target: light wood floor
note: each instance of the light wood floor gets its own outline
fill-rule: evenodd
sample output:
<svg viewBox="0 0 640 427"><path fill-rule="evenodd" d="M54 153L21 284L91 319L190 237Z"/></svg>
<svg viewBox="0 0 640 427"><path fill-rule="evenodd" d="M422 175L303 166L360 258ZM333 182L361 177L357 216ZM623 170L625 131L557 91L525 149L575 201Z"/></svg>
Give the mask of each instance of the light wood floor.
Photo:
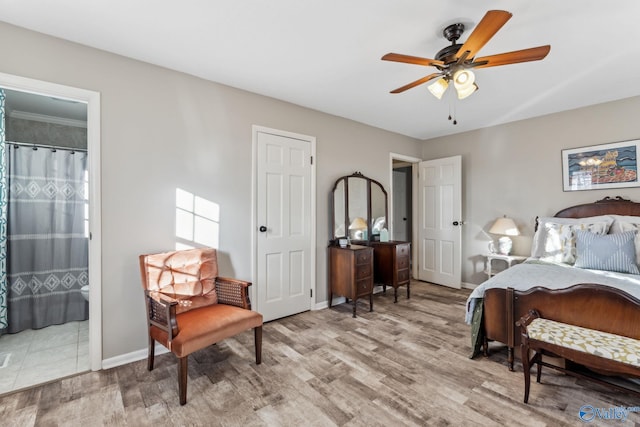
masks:
<svg viewBox="0 0 640 427"><path fill-rule="evenodd" d="M639 399L547 370L543 371L542 384L532 383L530 404L522 403L523 381L521 366L517 364L515 373L506 369L506 350L495 344L491 358L469 359L469 327L464 324L464 303L469 292L416 282L412 286L412 298L408 301L402 288L397 305L393 303L392 291L374 296L374 312L370 313L365 302L359 303L357 319L352 319L348 305L305 313L264 324L263 362L259 367L254 364L253 335L250 331L194 354L189 361L188 404L180 407L177 394L177 366L172 354L157 356L155 371L147 372L145 360L108 370L83 374L24 391L0 397L0 424L10 426L54 425L92 426L97 425L130 426L163 425L280 426L520 425L543 426L582 425L577 413L583 405L604 408L640 405ZM631 413L624 426L640 423L639 413ZM617 425L618 421L596 421L590 425Z"/></svg>

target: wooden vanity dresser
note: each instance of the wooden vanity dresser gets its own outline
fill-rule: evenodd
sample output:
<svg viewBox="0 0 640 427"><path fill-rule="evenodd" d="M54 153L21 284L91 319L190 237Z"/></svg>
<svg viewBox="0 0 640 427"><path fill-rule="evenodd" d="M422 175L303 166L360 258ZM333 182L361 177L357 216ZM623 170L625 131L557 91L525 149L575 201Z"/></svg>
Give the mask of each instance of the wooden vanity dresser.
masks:
<svg viewBox="0 0 640 427"><path fill-rule="evenodd" d="M397 302L398 287L404 285L407 287L407 298L410 298L410 261L411 257L410 252L410 242L394 241L382 242L377 241L369 243L374 250L374 256L375 260L374 267L374 283L383 285L383 292L386 292L386 285L394 287L394 303Z"/></svg>
<svg viewBox="0 0 640 427"><path fill-rule="evenodd" d="M333 295L339 295L352 300L353 310L353 317L356 317L356 307L357 299L362 297L369 296L370 311L373 311L373 248L367 246L351 245L346 247L332 246L328 247L329 255L329 308L331 308Z"/></svg>

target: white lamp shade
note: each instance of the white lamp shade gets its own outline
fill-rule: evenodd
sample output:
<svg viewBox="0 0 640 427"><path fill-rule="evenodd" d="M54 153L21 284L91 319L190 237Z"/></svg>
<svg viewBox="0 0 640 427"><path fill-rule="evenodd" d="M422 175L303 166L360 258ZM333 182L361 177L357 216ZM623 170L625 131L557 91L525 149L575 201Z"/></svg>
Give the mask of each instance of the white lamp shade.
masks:
<svg viewBox="0 0 640 427"><path fill-rule="evenodd" d="M366 221L362 218L360 217L356 217L351 223L349 226L350 231L351 230L360 230L367 229L367 225Z"/></svg>
<svg viewBox="0 0 640 427"><path fill-rule="evenodd" d="M447 89L449 84L447 80L445 78L441 78L437 80L432 84L428 86L428 89L436 98L441 99L443 95Z"/></svg>
<svg viewBox="0 0 640 427"><path fill-rule="evenodd" d="M475 83L470 86L466 88L460 89L456 89L458 97L458 99L464 99L474 93L478 88L477 83L476 85Z"/></svg>
<svg viewBox="0 0 640 427"><path fill-rule="evenodd" d="M501 235L516 236L520 235L519 229L517 227L515 223L512 219L505 216L496 220L490 229L489 233Z"/></svg>
<svg viewBox="0 0 640 427"><path fill-rule="evenodd" d="M470 88L474 84L475 76L473 72L469 69L459 69L454 73L453 77L454 85L458 91Z"/></svg>

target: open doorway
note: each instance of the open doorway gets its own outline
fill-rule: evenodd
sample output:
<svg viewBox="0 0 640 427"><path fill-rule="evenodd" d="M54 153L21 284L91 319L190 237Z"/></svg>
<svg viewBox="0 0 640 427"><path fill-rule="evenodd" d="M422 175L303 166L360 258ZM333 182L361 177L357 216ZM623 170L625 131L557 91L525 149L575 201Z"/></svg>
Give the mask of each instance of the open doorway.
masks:
<svg viewBox="0 0 640 427"><path fill-rule="evenodd" d="M417 196L416 192L417 166L422 159L395 153L390 153L390 192L389 196L390 210L390 237L394 240L407 241L412 242L412 276L416 278L417 254L415 247L417 240L417 231L414 226L414 219L417 218Z"/></svg>
<svg viewBox="0 0 640 427"><path fill-rule="evenodd" d="M100 228L100 130L99 93L0 73L0 87L10 98L7 114L12 122L5 143L12 142L10 149L26 153L52 154L57 152L61 156L84 157L85 171L75 179L79 184L76 189L72 185L38 184L35 179L27 185L16 183L15 187L31 194L37 190L52 195L55 190L69 197L71 193L83 193L84 199L74 203L82 205L79 209L80 222L72 229L75 234L85 236L84 271L75 268L60 277L50 272L44 280L38 277L33 279L27 287L36 288L40 282L43 288L55 288L57 283L67 290L81 283L91 285L87 303L76 288L75 305L88 305L89 321L73 318L62 325L55 319L46 327L39 323L14 334L4 334L1 338L7 342L12 341L12 354L0 360L0 367L6 372L0 372L0 393L19 389L82 371L102 369L101 311ZM67 133L66 138L71 143L67 147L54 138L44 141L35 137L48 127L51 134L71 124L84 127L84 131ZM76 368L58 373L56 377L50 377L52 368L45 374L37 369L56 358L60 359L57 368L73 364ZM62 111L70 108L83 111L81 118L66 116ZM37 348L41 350L49 350L49 355L38 361L33 353ZM47 349L47 341L67 344L64 349ZM17 379L15 369L21 353L25 357L20 364L21 379ZM46 337L40 332L50 328ZM9 347L3 345L0 352L4 352ZM31 131L21 126L32 125ZM61 252L50 249L44 252ZM40 102L42 109L35 107ZM46 110L53 105L53 110ZM57 182L58 178L50 180Z"/></svg>

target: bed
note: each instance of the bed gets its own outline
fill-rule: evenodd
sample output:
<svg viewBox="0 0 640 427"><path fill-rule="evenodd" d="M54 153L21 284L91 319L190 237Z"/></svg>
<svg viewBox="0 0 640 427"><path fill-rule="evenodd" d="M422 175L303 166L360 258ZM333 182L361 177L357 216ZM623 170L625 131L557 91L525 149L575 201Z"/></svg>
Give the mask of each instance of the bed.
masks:
<svg viewBox="0 0 640 427"><path fill-rule="evenodd" d="M574 206L561 210L552 217L538 218L532 248L532 256L524 262L499 273L477 287L468 297L466 321L472 326L472 358L482 351L488 356L488 341L500 342L507 346L509 370L513 370L513 348L520 345L519 329L514 323L532 309L544 310L549 313L555 312L558 317L569 316L577 323L593 323L593 314L576 303L573 307L570 302L572 289L579 289L582 294L585 288L575 285L590 284L588 298L600 299L603 312L614 313L617 308L616 303L602 298L599 290L613 288L631 296L630 301L640 300L640 272L637 267L640 262L640 204L619 197L613 198L607 197L596 202ZM600 250L614 240L620 249L625 246L616 260L604 265L590 251L592 247ZM563 295L562 314L559 304L555 304L553 297L542 300L535 294L526 291L538 287L550 289L552 294ZM609 329L618 330L611 317L600 319ZM518 296L513 295L518 290Z"/></svg>

